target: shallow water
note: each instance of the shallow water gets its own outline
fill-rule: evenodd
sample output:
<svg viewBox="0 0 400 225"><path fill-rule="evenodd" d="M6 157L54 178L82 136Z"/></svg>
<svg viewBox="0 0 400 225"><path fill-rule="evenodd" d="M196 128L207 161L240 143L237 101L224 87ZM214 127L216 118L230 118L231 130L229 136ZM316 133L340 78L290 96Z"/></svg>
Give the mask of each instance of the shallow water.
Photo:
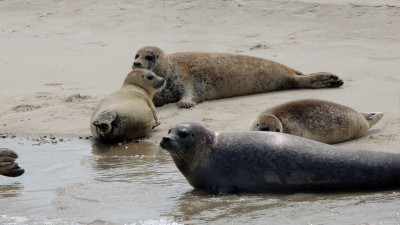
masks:
<svg viewBox="0 0 400 225"><path fill-rule="evenodd" d="M63 140L53 144L49 141L35 141L31 138L17 138L0 138L0 146L16 150L19 155L18 163L27 171L22 177L14 178L0 177L0 224L209 224L372 224L400 224L400 191L391 191L331 194L292 194L288 195L260 194L246 194L223 196L210 196L207 192L194 190L177 169L167 152L157 149L157 143L142 142L111 146L96 144L89 140Z"/></svg>

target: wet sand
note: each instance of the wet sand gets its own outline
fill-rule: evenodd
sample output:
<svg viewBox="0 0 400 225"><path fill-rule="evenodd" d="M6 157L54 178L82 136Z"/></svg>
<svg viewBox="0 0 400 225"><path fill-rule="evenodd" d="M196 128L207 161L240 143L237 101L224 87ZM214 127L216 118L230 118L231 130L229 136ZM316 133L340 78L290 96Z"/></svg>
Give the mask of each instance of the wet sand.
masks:
<svg viewBox="0 0 400 225"><path fill-rule="evenodd" d="M249 123L259 112L269 107L292 100L314 98L333 101L353 108L362 112L384 111L384 116L364 137L337 145L347 147L400 153L400 45L400 3L395 0L388 0L383 3L370 0L342 0L329 3L321 0L279 1L161 1L151 0L139 2L119 1L74 2L41 0L35 1L0 1L2 20L0 32L0 133L7 138L0 138L0 144L6 148L11 140L29 137L37 138L54 136L58 142L48 148L61 149L62 155L68 155L68 148L62 147L63 140L85 138L91 135L89 127L90 118L97 103L106 96L120 87L125 76L130 70L136 50L147 45L158 46L168 53L187 51L225 52L257 56L276 61L306 73L326 71L338 74L345 82L342 88L310 90L289 90L203 102L190 109L178 109L175 103L156 108L161 123L145 141L155 147L171 126L178 122L187 121L199 122L214 131L246 130ZM196 220L181 211L191 223L205 222L208 213L206 201L220 201L181 193L192 190L170 161L166 161L169 169L159 171L152 175L171 173L161 185L168 185L167 179L179 179L180 191L163 195L160 199L193 198L199 201ZM43 158L50 161L57 157L50 150L44 155L32 154L25 145L11 145L20 155L21 166L31 163L31 171L38 166ZM41 179L37 172L27 171L23 177L10 180L0 178L1 184L22 186L22 194L26 190L33 191L29 186ZM82 174L72 184L60 182L49 192L46 200L38 202L39 196L31 196L35 204L27 206L34 208L53 200L54 190L79 183L93 175L89 172L87 176ZM400 206L397 202L386 206L395 214L387 217L368 217L365 221L399 221ZM79 153L70 159L81 161L82 154L92 156L91 147L83 147ZM2 199L0 215L19 215L17 206L4 213L3 203L10 199ZM229 212L212 215L221 217L219 223L227 222ZM247 219L255 217L258 211L249 209ZM70 221L94 221L89 219L70 218ZM162 211L157 207L147 219ZM344 214L349 215L357 208L350 207ZM250 198L246 196L247 207L252 208ZM326 207L328 213L335 201L331 201ZM33 216L36 210L28 210L26 216ZM114 189L120 185L111 183L108 188ZM102 190L97 198L106 194L108 190ZM47 209L39 210L42 219ZM281 218L268 213L277 222ZM78 174L80 165L71 170ZM129 183L124 187L128 196ZM315 207L310 200L308 209ZM169 160L168 155L164 152L162 156ZM372 207L368 203L362 210ZM386 208L382 200L378 204ZM44 191L46 184L38 189ZM215 211L220 208L215 202ZM399 198L396 194L388 198ZM131 205L125 201L124 206ZM184 201L182 211L186 208ZM44 183L53 181L46 179ZM133 219L126 222L138 221Z"/></svg>

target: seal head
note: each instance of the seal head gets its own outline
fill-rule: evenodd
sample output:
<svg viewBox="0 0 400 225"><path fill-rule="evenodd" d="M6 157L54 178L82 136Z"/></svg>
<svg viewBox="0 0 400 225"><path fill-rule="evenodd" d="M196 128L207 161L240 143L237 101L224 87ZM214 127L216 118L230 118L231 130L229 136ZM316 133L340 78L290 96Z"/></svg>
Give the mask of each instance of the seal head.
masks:
<svg viewBox="0 0 400 225"><path fill-rule="evenodd" d="M255 120L253 120L249 127L249 130L252 131L266 131L283 132L283 130L282 125L280 121L275 115L265 112L262 113L262 114L258 116Z"/></svg>
<svg viewBox="0 0 400 225"><path fill-rule="evenodd" d="M183 122L175 125L168 131L168 135L163 138L160 144L161 147L165 149L169 152L178 168L184 175L189 173L191 169L195 167L198 162L199 156L205 149L205 146L213 142L214 137L214 133L206 129L199 124L187 122Z"/></svg>
<svg viewBox="0 0 400 225"><path fill-rule="evenodd" d="M146 69L152 71L159 76L165 78L169 71L169 59L167 55L164 51L157 47L151 46L147 46L138 50L135 56L134 62L132 66L133 69L138 68Z"/></svg>

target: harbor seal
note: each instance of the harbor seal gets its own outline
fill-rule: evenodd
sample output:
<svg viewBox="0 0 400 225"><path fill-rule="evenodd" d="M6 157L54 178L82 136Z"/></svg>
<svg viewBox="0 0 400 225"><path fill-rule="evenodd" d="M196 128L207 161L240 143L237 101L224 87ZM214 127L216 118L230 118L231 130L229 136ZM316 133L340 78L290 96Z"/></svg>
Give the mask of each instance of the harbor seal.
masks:
<svg viewBox="0 0 400 225"><path fill-rule="evenodd" d="M323 72L306 75L298 71L281 64L269 60L251 56L223 53L182 52L167 55L160 48L152 46L148 46L137 50L132 68L142 68L151 70L159 76L167 80L167 86L160 92L154 95L153 101L156 106L161 106L168 103L177 102L179 107L184 108L189 108L202 101L267 92L295 88L317 88L338 87L343 85L343 81L335 74Z"/></svg>
<svg viewBox="0 0 400 225"><path fill-rule="evenodd" d="M92 116L90 125L93 136L107 142L115 142L129 140L143 137L149 134L154 127L160 124L156 115L156 110L151 100L155 93L161 90L165 85L165 79L157 76L152 71L141 69L133 69L126 77L121 88L108 96L99 103Z"/></svg>
<svg viewBox="0 0 400 225"><path fill-rule="evenodd" d="M25 171L24 169L20 168L16 162L15 161L18 157L17 153L15 151L5 148L0 148L0 175L2 175L10 177L14 177L21 176Z"/></svg>
<svg viewBox="0 0 400 225"><path fill-rule="evenodd" d="M234 131L228 132L213 132L195 123L186 122L177 124L170 129L167 135L163 137L160 146L168 151L177 167L194 188L208 190L215 194L224 194L238 192L258 193L262 192L279 193L337 191L351 191L389 189L400 189L400 154L384 152L350 149L333 146L296 136L277 132Z"/></svg>
<svg viewBox="0 0 400 225"><path fill-rule="evenodd" d="M382 112L361 113L349 107L328 101L312 99L306 99L288 102L268 109L260 113L250 124L249 130L256 131L270 131L281 132L299 136L321 142L332 144L342 142L361 137L384 116Z"/></svg>

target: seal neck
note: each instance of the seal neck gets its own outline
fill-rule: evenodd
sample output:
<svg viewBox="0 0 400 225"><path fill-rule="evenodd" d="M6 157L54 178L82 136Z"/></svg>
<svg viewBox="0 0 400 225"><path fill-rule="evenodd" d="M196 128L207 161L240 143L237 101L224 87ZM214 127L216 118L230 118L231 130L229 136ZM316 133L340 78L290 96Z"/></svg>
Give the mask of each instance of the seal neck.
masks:
<svg viewBox="0 0 400 225"><path fill-rule="evenodd" d="M155 94L148 91L148 90L139 86L133 85L126 85L121 88L124 89L128 92L128 93L139 97L145 99L147 98L152 99L154 95Z"/></svg>
<svg viewBox="0 0 400 225"><path fill-rule="evenodd" d="M173 65L170 60L168 56L169 55L165 55L164 60L163 58L162 63L160 63L155 67L153 67L152 71L158 76L163 77L161 78L166 78L170 73L171 69Z"/></svg>

